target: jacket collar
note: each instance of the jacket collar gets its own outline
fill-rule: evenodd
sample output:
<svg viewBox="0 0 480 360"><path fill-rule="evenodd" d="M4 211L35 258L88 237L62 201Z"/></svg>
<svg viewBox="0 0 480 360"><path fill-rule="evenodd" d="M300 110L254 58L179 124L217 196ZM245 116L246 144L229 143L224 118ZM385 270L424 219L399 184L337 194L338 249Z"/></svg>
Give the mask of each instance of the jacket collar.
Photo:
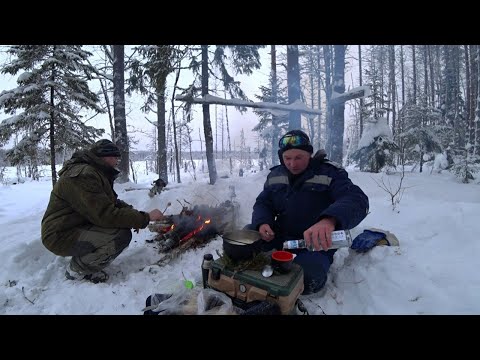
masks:
<svg viewBox="0 0 480 360"><path fill-rule="evenodd" d="M102 158L97 156L87 149L82 151L78 151L73 154L71 159L65 162L63 168L59 171L59 175L61 175L68 169L78 164L88 164L94 167L100 171L111 181L112 181L119 175L120 171L106 164Z"/></svg>

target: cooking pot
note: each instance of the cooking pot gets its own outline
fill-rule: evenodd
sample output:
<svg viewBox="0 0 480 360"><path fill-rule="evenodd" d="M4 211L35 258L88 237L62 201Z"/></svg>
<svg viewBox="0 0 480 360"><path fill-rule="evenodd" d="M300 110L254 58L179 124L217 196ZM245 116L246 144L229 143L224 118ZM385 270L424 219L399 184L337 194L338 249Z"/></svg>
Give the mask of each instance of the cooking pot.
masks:
<svg viewBox="0 0 480 360"><path fill-rule="evenodd" d="M261 237L258 231L250 230L245 230L236 230L229 232L224 233L222 236L223 240L223 249L225 254L231 259L235 261L247 260L252 258L261 251Z"/></svg>

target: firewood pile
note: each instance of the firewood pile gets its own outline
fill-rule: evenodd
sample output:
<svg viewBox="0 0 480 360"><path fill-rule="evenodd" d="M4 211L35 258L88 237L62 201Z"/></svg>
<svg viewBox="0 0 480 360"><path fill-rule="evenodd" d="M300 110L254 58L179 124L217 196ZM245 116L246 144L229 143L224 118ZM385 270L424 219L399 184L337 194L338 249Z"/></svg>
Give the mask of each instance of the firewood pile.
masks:
<svg viewBox="0 0 480 360"><path fill-rule="evenodd" d="M239 205L236 201L228 200L214 207L206 205L196 205L191 208L182 205L182 210L179 214L166 216L160 221L156 221L149 224L148 229L157 234L154 238L146 241L150 243L154 243L160 253L165 255L156 263L159 265L164 265L177 256L189 249L205 245L219 235L235 229L236 225L235 221L238 215Z"/></svg>

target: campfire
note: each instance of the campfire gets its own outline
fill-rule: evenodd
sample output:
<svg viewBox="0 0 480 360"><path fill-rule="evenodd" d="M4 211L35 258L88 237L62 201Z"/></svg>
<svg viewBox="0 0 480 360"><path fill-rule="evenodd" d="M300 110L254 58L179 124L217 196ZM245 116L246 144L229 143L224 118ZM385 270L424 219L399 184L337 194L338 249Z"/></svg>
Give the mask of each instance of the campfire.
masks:
<svg viewBox="0 0 480 360"><path fill-rule="evenodd" d="M179 214L166 216L160 221L153 222L149 226L149 230L157 233L154 239L146 241L158 243L159 253L166 253L175 250L178 252L194 247L203 246L218 235L234 229L239 206L236 202L228 200L215 207L204 205L197 205L190 209L184 206L182 210Z"/></svg>

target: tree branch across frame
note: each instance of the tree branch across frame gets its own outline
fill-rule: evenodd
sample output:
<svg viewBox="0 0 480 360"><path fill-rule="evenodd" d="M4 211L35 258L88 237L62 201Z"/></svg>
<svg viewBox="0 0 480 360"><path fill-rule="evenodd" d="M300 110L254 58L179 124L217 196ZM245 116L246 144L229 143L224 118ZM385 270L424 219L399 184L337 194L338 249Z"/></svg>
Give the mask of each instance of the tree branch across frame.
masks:
<svg viewBox="0 0 480 360"><path fill-rule="evenodd" d="M298 111L303 113L320 115L323 112L319 109L314 109L307 107L302 101L297 101L289 105L269 102L254 102L237 99L225 99L211 95L207 95L201 98L195 98L190 95L177 95L174 100L197 104L216 104L230 106L242 106L260 109L264 109L267 111Z"/></svg>

